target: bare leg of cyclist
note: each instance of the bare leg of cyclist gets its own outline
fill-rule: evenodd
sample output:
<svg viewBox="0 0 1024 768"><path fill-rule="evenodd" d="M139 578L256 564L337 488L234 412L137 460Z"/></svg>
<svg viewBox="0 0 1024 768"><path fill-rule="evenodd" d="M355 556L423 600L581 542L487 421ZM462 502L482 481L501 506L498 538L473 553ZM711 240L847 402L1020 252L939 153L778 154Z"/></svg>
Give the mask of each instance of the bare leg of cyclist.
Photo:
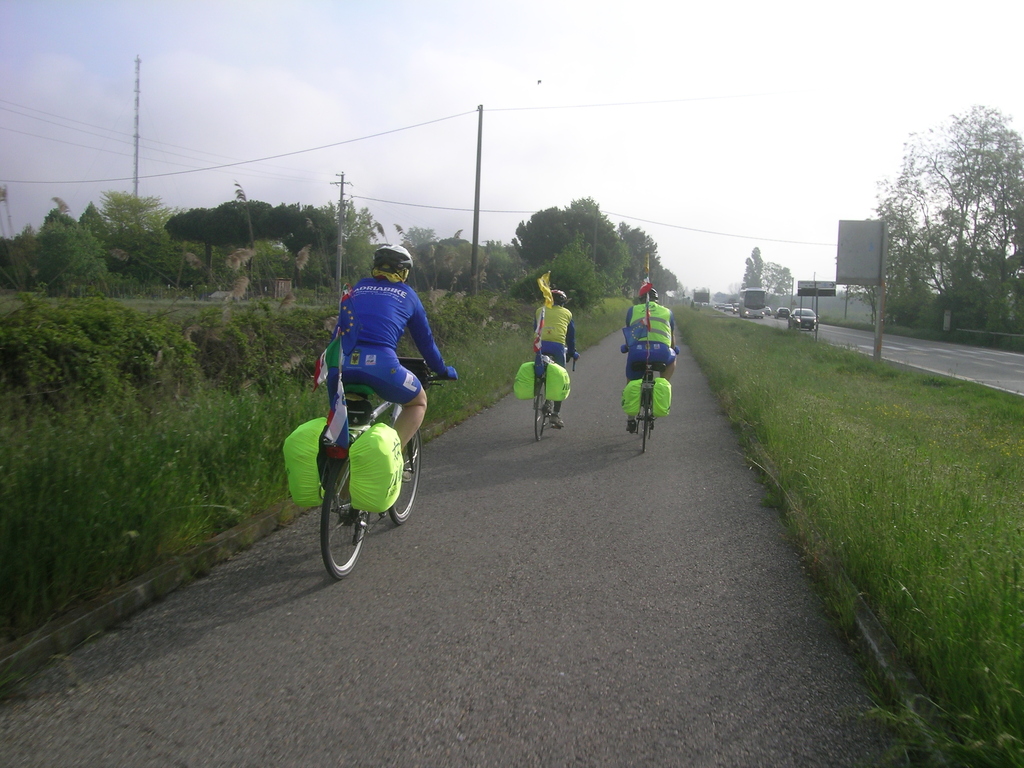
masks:
<svg viewBox="0 0 1024 768"><path fill-rule="evenodd" d="M396 420L394 426L400 438L401 444L404 447L420 427L424 418L427 405L426 391L422 389L411 401L403 405L403 410Z"/></svg>
<svg viewBox="0 0 1024 768"><path fill-rule="evenodd" d="M665 379L669 380L673 374L675 370L676 365L676 361L674 359L670 364L666 365L666 368L661 372L660 376Z"/></svg>

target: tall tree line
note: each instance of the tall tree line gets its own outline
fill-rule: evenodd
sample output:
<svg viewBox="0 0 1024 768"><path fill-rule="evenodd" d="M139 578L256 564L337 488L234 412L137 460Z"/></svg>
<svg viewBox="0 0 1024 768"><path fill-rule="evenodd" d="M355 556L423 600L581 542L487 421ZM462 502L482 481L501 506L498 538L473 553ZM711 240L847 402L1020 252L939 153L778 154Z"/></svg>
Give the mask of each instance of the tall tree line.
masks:
<svg viewBox="0 0 1024 768"><path fill-rule="evenodd" d="M994 109L979 106L924 134L912 136L905 146L900 175L881 184L877 213L888 226L885 321L911 327L941 329L945 311L950 310L954 328L1012 333L1024 333L1024 264L1021 257L1024 234L1024 144L1019 133L1010 127L1010 119Z"/></svg>

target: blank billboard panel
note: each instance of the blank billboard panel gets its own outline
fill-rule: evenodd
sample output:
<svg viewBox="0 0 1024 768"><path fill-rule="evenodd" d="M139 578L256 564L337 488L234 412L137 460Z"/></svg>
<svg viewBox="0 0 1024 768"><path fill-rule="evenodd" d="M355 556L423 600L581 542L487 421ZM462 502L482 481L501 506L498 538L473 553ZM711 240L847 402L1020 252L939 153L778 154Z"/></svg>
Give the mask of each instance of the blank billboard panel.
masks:
<svg viewBox="0 0 1024 768"><path fill-rule="evenodd" d="M873 286L881 284L885 246L885 223L877 220L849 221L839 221L839 233L836 282L841 284Z"/></svg>

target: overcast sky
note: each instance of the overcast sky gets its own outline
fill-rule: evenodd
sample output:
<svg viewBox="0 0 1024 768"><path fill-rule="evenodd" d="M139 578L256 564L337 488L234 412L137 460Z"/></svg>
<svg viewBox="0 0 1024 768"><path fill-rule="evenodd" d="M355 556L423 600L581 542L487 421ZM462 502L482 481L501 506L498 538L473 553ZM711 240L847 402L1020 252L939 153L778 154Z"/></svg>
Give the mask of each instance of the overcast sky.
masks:
<svg viewBox="0 0 1024 768"><path fill-rule="evenodd" d="M6 185L12 227L38 226L59 196L76 217L105 190L132 191L136 56L141 57L139 192L173 208L213 207L234 197L236 180L252 200L320 205L338 198L338 174L345 173L346 190L396 237L393 225L433 228L439 236L471 237L479 105L484 105L480 239L510 242L519 223L535 211L591 196L612 222L641 227L658 243L661 259L687 288L738 288L750 250L759 246L764 259L789 267L796 279L834 279L838 220L872 218L880 181L898 175L905 141L979 105L999 109L1024 131L1024 95L1017 35L1024 26L1024 2L1005 0L957 4L918 0L685 2L518 0L348 1L0 0L0 184Z"/></svg>

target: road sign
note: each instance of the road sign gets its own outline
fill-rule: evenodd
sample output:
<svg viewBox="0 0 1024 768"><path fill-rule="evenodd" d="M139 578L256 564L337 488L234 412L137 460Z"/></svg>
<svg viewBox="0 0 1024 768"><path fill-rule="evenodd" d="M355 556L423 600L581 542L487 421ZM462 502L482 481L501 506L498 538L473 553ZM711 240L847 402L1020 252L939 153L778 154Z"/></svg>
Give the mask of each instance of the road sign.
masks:
<svg viewBox="0 0 1024 768"><path fill-rule="evenodd" d="M836 281L797 281L797 296L836 296Z"/></svg>

